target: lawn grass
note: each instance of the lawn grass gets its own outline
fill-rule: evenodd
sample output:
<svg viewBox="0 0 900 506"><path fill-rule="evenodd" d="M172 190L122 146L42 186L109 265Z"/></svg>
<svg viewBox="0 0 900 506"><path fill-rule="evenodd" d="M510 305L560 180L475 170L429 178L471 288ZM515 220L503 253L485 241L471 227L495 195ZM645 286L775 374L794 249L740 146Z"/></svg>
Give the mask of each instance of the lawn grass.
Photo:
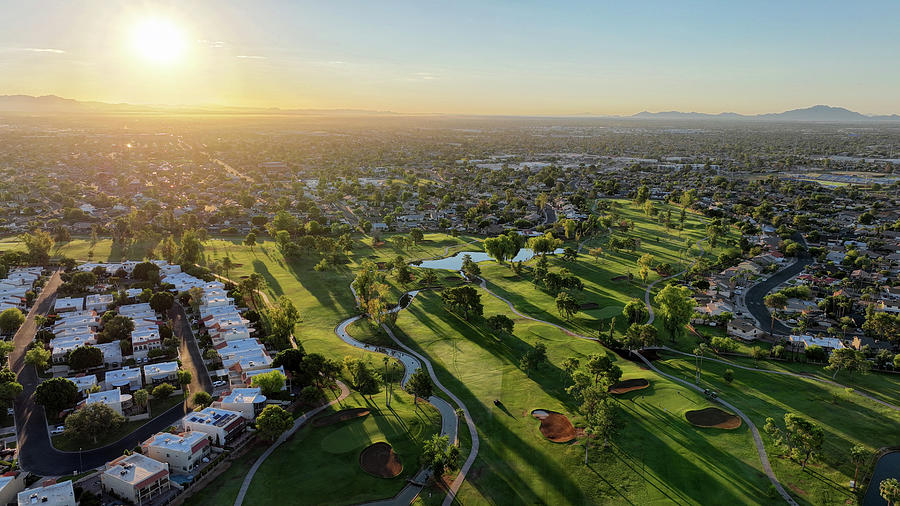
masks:
<svg viewBox="0 0 900 506"><path fill-rule="evenodd" d="M305 426L290 438L269 457L259 469L250 485L245 500L246 504L282 504L287 497L303 498L303 504L353 504L365 501L391 497L402 489L407 479L418 471L422 442L437 432L440 426L440 414L430 405L422 402L415 410L411 396L396 390L389 410L385 405L383 393L368 399L355 392L337 406L330 408L324 414L337 410L364 407L371 409L371 413L365 417L323 427ZM376 478L362 471L358 462L360 451L377 441L387 441L399 456L404 467L400 475L391 479ZM194 496L188 504L233 504L239 485L230 493L218 493L213 496ZM232 477L224 477L227 482Z"/></svg>
<svg viewBox="0 0 900 506"><path fill-rule="evenodd" d="M230 466L212 482L186 499L184 504L200 506L213 505L233 505L242 484L244 478L253 464L266 449L269 444L261 443L250 443L254 445L249 448L245 454L230 462Z"/></svg>
<svg viewBox="0 0 900 506"><path fill-rule="evenodd" d="M538 430L539 422L528 414L538 408L563 412L580 424L573 401L564 390L567 384L560 363L569 356L582 357L602 349L596 343L573 338L550 326L516 318L504 304L482 292L486 315L502 313L516 320L514 334L497 338L485 330L483 323L468 322L444 310L436 293L423 291L397 319L400 337L432 361L441 382L462 399L473 415L481 441L479 456L457 499L460 504L556 504L670 502L697 504L751 503L766 497L769 485L762 473L746 427L735 431L698 430L688 425L680 413L707 402L701 396L643 370L634 363L615 357L627 377L649 377L653 386L620 401L619 430L609 451L592 450L589 465L583 466L584 450L580 444L556 444L545 440ZM547 345L550 364L528 376L518 366L521 355L539 341ZM502 409L493 404L494 398L502 401Z"/></svg>
<svg viewBox="0 0 900 506"><path fill-rule="evenodd" d="M841 388L806 379L734 369L734 381L729 385L721 378L728 365L705 360L701 377L701 386L715 389L722 398L734 404L747 414L761 430L769 416L782 423L785 412L792 412L811 419L826 431L826 440L819 460L809 465L807 471L800 471L800 465L780 456L781 452L767 435L762 434L773 467L779 479L798 501L810 504L839 504L855 498L849 489L849 482L853 477L854 468L848 456L849 448L855 444L863 444L871 450L896 444L897 429L900 425L900 413L857 395L848 394ZM657 361L656 365L665 372L687 378L694 378L694 358L662 354L664 360Z"/></svg>
<svg viewBox="0 0 900 506"><path fill-rule="evenodd" d="M154 417L160 415L169 409L183 402L183 397L179 393L164 399L151 398L149 402L150 406L151 418L142 420L127 421L115 430L106 430L99 434L96 442L88 440L73 438L64 433L51 437L52 445L57 449L63 451L75 451L99 448L115 442L131 433L150 421Z"/></svg>

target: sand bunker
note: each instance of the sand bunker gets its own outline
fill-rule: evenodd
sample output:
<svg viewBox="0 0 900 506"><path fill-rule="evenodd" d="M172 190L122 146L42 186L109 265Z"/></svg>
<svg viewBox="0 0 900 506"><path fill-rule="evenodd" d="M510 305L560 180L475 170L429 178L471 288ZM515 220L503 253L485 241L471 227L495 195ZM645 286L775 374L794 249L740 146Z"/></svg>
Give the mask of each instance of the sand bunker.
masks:
<svg viewBox="0 0 900 506"><path fill-rule="evenodd" d="M316 427L321 427L369 415L370 410L365 408L355 408L340 411L326 415L317 417L312 421L312 425Z"/></svg>
<svg viewBox="0 0 900 506"><path fill-rule="evenodd" d="M616 383L609 387L609 392L618 395L637 390L643 389L649 387L650 384L648 380L644 378L633 378Z"/></svg>
<svg viewBox="0 0 900 506"><path fill-rule="evenodd" d="M544 437L552 441L561 443L572 441L575 437L575 428L567 417L563 414L547 410L536 409L531 412L533 416L541 421L540 430Z"/></svg>
<svg viewBox="0 0 900 506"><path fill-rule="evenodd" d="M360 467L366 472L377 477L388 478L392 478L397 476L402 472L403 467L398 457L393 451L391 445L385 442L377 442L367 447L360 453L359 460Z"/></svg>
<svg viewBox="0 0 900 506"><path fill-rule="evenodd" d="M711 407L700 410L687 411L684 416L690 423L696 426L707 428L735 429L741 426L741 418L715 407Z"/></svg>

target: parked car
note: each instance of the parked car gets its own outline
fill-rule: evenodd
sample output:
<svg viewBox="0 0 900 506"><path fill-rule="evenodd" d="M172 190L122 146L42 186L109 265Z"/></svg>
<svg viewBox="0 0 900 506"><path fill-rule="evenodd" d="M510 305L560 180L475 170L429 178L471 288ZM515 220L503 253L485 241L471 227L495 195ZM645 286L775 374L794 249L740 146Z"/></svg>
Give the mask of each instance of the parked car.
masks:
<svg viewBox="0 0 900 506"><path fill-rule="evenodd" d="M51 430L51 435L55 435L62 434L65 430L65 426L60 425Z"/></svg>
<svg viewBox="0 0 900 506"><path fill-rule="evenodd" d="M212 383L215 388L222 387L226 386L227 384L225 381L219 380Z"/></svg>

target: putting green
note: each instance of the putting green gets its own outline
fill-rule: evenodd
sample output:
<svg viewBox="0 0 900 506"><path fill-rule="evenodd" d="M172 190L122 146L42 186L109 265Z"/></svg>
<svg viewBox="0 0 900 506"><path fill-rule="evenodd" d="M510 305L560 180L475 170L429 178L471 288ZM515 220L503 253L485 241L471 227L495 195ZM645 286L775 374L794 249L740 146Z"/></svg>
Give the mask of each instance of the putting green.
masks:
<svg viewBox="0 0 900 506"><path fill-rule="evenodd" d="M320 444L324 451L334 454L343 454L348 452L361 450L377 441L391 441L396 438L418 438L423 429L423 424L412 424L405 426L398 423L395 418L373 413L371 415L356 421L347 422L334 428L321 439ZM328 431L328 426L320 429L323 433ZM407 427L410 432L406 433Z"/></svg>

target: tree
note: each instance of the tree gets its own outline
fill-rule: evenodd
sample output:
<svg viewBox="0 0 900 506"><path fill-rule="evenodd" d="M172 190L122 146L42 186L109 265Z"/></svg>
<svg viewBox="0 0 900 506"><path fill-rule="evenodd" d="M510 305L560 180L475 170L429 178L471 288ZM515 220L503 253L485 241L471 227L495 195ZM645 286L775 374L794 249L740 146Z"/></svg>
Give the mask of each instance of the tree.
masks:
<svg viewBox="0 0 900 506"><path fill-rule="evenodd" d="M468 321L470 313L481 316L483 313L483 305L481 302L481 296L476 289L470 286L460 286L445 289L441 293L442 302L452 310L463 311L465 319Z"/></svg>
<svg viewBox="0 0 900 506"><path fill-rule="evenodd" d="M79 392L77 387L70 379L59 377L41 382L37 387L34 394L34 399L36 403L42 405L50 417L55 419L58 413L66 409L73 407L78 400L79 396Z"/></svg>
<svg viewBox="0 0 900 506"><path fill-rule="evenodd" d="M176 374L177 374L177 379L180 386L187 387L191 383L192 379L192 375L190 371L184 370L178 370Z"/></svg>
<svg viewBox="0 0 900 506"><path fill-rule="evenodd" d="M21 236L21 240L25 245L29 262L30 264L45 265L49 262L49 253L54 244L54 240L48 231L37 229L30 233L26 233Z"/></svg>
<svg viewBox="0 0 900 506"><path fill-rule="evenodd" d="M256 375L252 377L251 384L254 387L260 388L263 394L270 397L275 395L281 392L285 385L286 378L279 370L273 370L268 372Z"/></svg>
<svg viewBox="0 0 900 506"><path fill-rule="evenodd" d="M560 315L565 317L567 319L571 319L573 315L580 310L580 305L576 299L573 296L566 292L560 292L556 298L556 306Z"/></svg>
<svg viewBox="0 0 900 506"><path fill-rule="evenodd" d="M130 318L124 315L119 315L112 313L110 318L105 317L112 312L108 312L104 316L105 321L102 321L103 325L103 329L98 336L98 343L104 343L119 340L125 340L130 339L131 333L134 329L134 321Z"/></svg>
<svg viewBox="0 0 900 506"><path fill-rule="evenodd" d="M418 244L422 242L424 238L424 232L420 229L412 229L409 233L410 238L414 244Z"/></svg>
<svg viewBox="0 0 900 506"><path fill-rule="evenodd" d="M234 268L234 264L230 256L226 255L222 260L220 265L225 274L227 278L230 274L230 270Z"/></svg>
<svg viewBox="0 0 900 506"><path fill-rule="evenodd" d="M293 303L288 297L281 296L274 305L268 308L266 312L271 329L267 340L277 349L285 349L291 347L291 337L297 323L301 321L300 315Z"/></svg>
<svg viewBox="0 0 900 506"><path fill-rule="evenodd" d="M65 431L67 435L74 439L82 440L89 437L93 443L97 443L99 435L108 433L117 430L126 419L106 404L98 403L90 403L66 417L65 426Z"/></svg>
<svg viewBox="0 0 900 506"><path fill-rule="evenodd" d="M9 308L0 313L0 334L14 334L25 321L26 319L25 315L17 308Z"/></svg>
<svg viewBox="0 0 900 506"><path fill-rule="evenodd" d="M293 378L298 378L302 373L304 369L303 362L305 355L301 349L289 348L278 352L274 358L272 363L272 367L283 367L286 372L290 373Z"/></svg>
<svg viewBox="0 0 900 506"><path fill-rule="evenodd" d="M809 420L792 413L786 413L784 416L785 428L780 428L773 418L766 418L765 431L773 438L776 444L786 449L790 457L801 462L801 469L805 469L806 464L811 457L820 451L824 442L825 434L823 429Z"/></svg>
<svg viewBox="0 0 900 506"><path fill-rule="evenodd" d="M419 280L422 286L426 287L430 286L438 282L437 275L433 269L423 269L423 272Z"/></svg>
<svg viewBox="0 0 900 506"><path fill-rule="evenodd" d="M513 333L514 321L505 315L499 314L487 318L486 321L489 328L495 333L505 332L509 334Z"/></svg>
<svg viewBox="0 0 900 506"><path fill-rule="evenodd" d="M165 399L169 397L174 392L174 388L171 384L167 383L162 383L155 387L152 392L154 398L159 399Z"/></svg>
<svg viewBox="0 0 900 506"><path fill-rule="evenodd" d="M255 232L252 231L248 233L243 241L244 245L250 248L251 252L253 252L253 248L257 245L257 236Z"/></svg>
<svg viewBox="0 0 900 506"><path fill-rule="evenodd" d="M640 206L649 200L649 188L645 185L641 185L638 189L635 196L634 203Z"/></svg>
<svg viewBox="0 0 900 506"><path fill-rule="evenodd" d="M442 436L435 434L423 444L422 455L422 465L432 471L432 475L435 480L441 481L445 472L457 469L459 458L459 450L457 446L449 444L449 436L446 435Z"/></svg>
<svg viewBox="0 0 900 506"><path fill-rule="evenodd" d="M787 297L780 293L773 293L764 297L764 303L766 307L772 310L770 328L770 334L774 333L775 310L783 309L787 303Z"/></svg>
<svg viewBox="0 0 900 506"><path fill-rule="evenodd" d="M481 274L481 270L477 263L473 261L470 255L467 254L463 256L461 269L466 278L471 281L475 281L479 278Z"/></svg>
<svg viewBox="0 0 900 506"><path fill-rule="evenodd" d="M833 380L841 370L847 370L851 375L855 371L863 373L867 373L871 367L871 363L866 358L863 352L850 348L842 348L833 350L829 356L827 370L834 371Z"/></svg>
<svg viewBox="0 0 900 506"><path fill-rule="evenodd" d="M623 309L623 315L626 317L629 324L641 323L647 320L648 314L645 304L643 302L633 298L627 303Z"/></svg>
<svg viewBox="0 0 900 506"><path fill-rule="evenodd" d="M723 378L726 383L730 385L734 379L734 370L730 369L726 369L723 374Z"/></svg>
<svg viewBox="0 0 900 506"><path fill-rule="evenodd" d="M427 399L433 395L433 390L434 386L428 373L421 367L415 370L407 382L405 388L414 398L414 404L417 408L417 399L420 398Z"/></svg>
<svg viewBox="0 0 900 506"><path fill-rule="evenodd" d="M670 334L672 341L681 334L683 327L689 322L697 302L689 296L691 293L689 288L670 284L663 288L653 299L659 308L659 314L663 321L663 325Z"/></svg>
<svg viewBox="0 0 900 506"><path fill-rule="evenodd" d="M890 506L897 504L900 500L900 482L895 478L887 478L889 479L882 480L879 485L879 491L880 495L888 504Z"/></svg>
<svg viewBox="0 0 900 506"><path fill-rule="evenodd" d="M710 340L710 347L714 350L716 354L736 352L739 344L736 341L727 337L717 336L713 336Z"/></svg>
<svg viewBox="0 0 900 506"><path fill-rule="evenodd" d="M767 353L762 347L756 346L750 349L750 354L754 361L757 368L759 361L767 357Z"/></svg>
<svg viewBox="0 0 900 506"><path fill-rule="evenodd" d="M372 369L367 362L347 356L344 360L344 365L347 369L352 379L352 386L359 392L364 395L373 395L380 391L379 380L376 376L377 372Z"/></svg>
<svg viewBox="0 0 900 506"><path fill-rule="evenodd" d="M132 276L134 279L153 283L157 283L159 280L159 275L160 269L156 264L149 262L143 262L136 265L132 271Z"/></svg>
<svg viewBox="0 0 900 506"><path fill-rule="evenodd" d="M77 291L83 291L90 287L94 286L97 282L97 276L94 272L78 272L72 275L68 283Z"/></svg>
<svg viewBox="0 0 900 506"><path fill-rule="evenodd" d="M853 485L854 491L857 487L858 477L858 473L860 465L865 463L870 457L871 453L864 445L856 444L850 450L850 460L855 466Z"/></svg>
<svg viewBox="0 0 900 506"><path fill-rule="evenodd" d="M149 400L149 394L147 390L143 389L140 389L132 393L134 403L141 407L146 406Z"/></svg>
<svg viewBox="0 0 900 506"><path fill-rule="evenodd" d="M265 439L272 441L276 440L281 435L292 427L294 422L291 413L276 405L267 405L257 417L256 422L256 427L261 436Z"/></svg>
<svg viewBox="0 0 900 506"><path fill-rule="evenodd" d="M520 367L527 372L537 369L539 366L547 361L546 345L538 341L530 350L526 351L520 360Z"/></svg>
<svg viewBox="0 0 900 506"><path fill-rule="evenodd" d="M79 346L70 352L68 356L68 364L70 368L77 371L99 366L103 364L103 354L100 349L92 346Z"/></svg>
<svg viewBox="0 0 900 506"><path fill-rule="evenodd" d="M154 293L149 302L152 309L165 317L174 304L174 297L172 293L166 291Z"/></svg>
<svg viewBox="0 0 900 506"><path fill-rule="evenodd" d="M15 374L7 368L4 368L0 374L0 401L0 406L7 407L11 406L16 398L23 392L23 386L17 382Z"/></svg>
<svg viewBox="0 0 900 506"><path fill-rule="evenodd" d="M695 357L696 374L696 378L695 382L699 384L701 376L702 370L702 363L704 356L708 353L708 348L705 343L701 343L698 347L694 348L693 353Z"/></svg>
<svg viewBox="0 0 900 506"><path fill-rule="evenodd" d="M188 264L192 265L197 263L200 261L202 252L202 245L197 232L193 230L187 230L182 234L180 248L180 259L183 264Z"/></svg>
<svg viewBox="0 0 900 506"><path fill-rule="evenodd" d="M26 352L25 359L26 364L33 365L38 371L42 371L46 369L51 357L51 352L39 345L30 349Z"/></svg>
<svg viewBox="0 0 900 506"><path fill-rule="evenodd" d="M193 405L201 408L205 408L211 404L213 400L210 394L204 391L200 391L195 393L192 397L192 401Z"/></svg>

